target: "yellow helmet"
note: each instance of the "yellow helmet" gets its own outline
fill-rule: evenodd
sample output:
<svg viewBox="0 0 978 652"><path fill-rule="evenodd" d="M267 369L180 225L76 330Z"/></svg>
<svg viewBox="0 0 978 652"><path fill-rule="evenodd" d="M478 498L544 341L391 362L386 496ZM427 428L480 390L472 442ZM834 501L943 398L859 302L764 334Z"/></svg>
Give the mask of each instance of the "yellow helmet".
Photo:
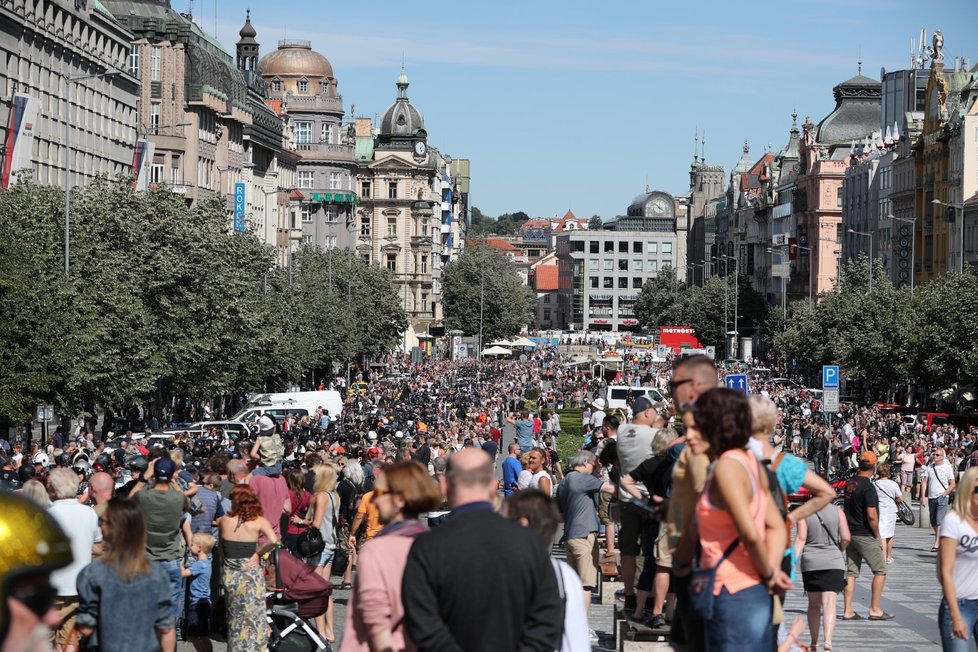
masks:
<svg viewBox="0 0 978 652"><path fill-rule="evenodd" d="M0 492L0 643L6 638L9 622L6 598L13 583L21 578L53 571L69 565L73 559L70 541L56 521L46 510L30 499L11 492Z"/></svg>

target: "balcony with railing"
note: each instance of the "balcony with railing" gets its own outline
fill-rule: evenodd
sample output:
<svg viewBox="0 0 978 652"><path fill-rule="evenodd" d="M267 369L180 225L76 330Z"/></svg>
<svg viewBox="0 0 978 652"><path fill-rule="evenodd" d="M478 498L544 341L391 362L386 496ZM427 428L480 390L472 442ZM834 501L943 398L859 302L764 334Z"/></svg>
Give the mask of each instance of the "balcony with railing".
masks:
<svg viewBox="0 0 978 652"><path fill-rule="evenodd" d="M318 142L301 142L296 145L296 150L300 153L303 159L334 161L349 163L353 163L354 159L354 149L353 145L334 144Z"/></svg>

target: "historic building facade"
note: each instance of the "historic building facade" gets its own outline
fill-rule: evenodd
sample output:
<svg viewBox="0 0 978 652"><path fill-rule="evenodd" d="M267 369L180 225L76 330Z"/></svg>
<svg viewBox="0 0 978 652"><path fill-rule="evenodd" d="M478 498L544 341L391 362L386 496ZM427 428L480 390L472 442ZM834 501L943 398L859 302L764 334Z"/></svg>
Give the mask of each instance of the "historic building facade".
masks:
<svg viewBox="0 0 978 652"><path fill-rule="evenodd" d="M431 324L442 320L440 277L443 257L451 254L451 224L444 224L446 218L441 215L443 200L452 201L450 193L443 195L436 183L439 155L430 149L422 115L408 99L409 80L403 70L396 81L397 97L384 113L376 133L369 118L358 118L356 122L356 149L360 202L356 209L356 252L369 262L381 265L390 271L409 318L409 327L404 339L408 349L417 345L417 336L425 332Z"/></svg>
<svg viewBox="0 0 978 652"><path fill-rule="evenodd" d="M81 3L68 0L0 0L0 142L3 172L0 186L5 187L26 169L38 183L63 186L70 144L70 185L83 184L100 174L112 176L131 173L137 137L139 81L127 67L130 33L98 2ZM12 111L19 129L10 130ZM68 126L68 143L64 138Z"/></svg>
<svg viewBox="0 0 978 652"><path fill-rule="evenodd" d="M975 86L976 72L967 70L958 62L950 68L945 67L942 35L939 31L934 34L930 71L925 93L923 116L920 133L914 144L916 186L914 200L918 219L915 225L917 278L921 283L949 272L957 272L963 268L963 260L974 261L978 242L974 224L969 228L964 222L964 204L978 189L976 175L978 147L974 144L974 126L978 121L975 104L976 90ZM966 131L967 126L972 126L971 135ZM971 153L970 161L965 153Z"/></svg>
<svg viewBox="0 0 978 652"><path fill-rule="evenodd" d="M299 40L281 40L276 50L265 55L257 64L257 71L269 88L269 101L287 120L286 148L298 153L295 176L295 186L301 196L298 208L302 242L325 248L351 248L355 240L353 229L354 211L358 198L356 185L355 132L352 124L344 124L343 102L331 64L324 56L312 49L311 42Z"/></svg>
<svg viewBox="0 0 978 652"><path fill-rule="evenodd" d="M860 74L839 84L833 90L836 108L817 125L807 117L803 125L799 150L799 173L794 183L792 209L797 231L797 244L807 256L798 257L804 263L796 280L813 295L833 289L837 278L839 257L841 253L843 182L853 141L860 141L871 136L878 129L881 106L881 83ZM866 251L871 249L867 240Z"/></svg>

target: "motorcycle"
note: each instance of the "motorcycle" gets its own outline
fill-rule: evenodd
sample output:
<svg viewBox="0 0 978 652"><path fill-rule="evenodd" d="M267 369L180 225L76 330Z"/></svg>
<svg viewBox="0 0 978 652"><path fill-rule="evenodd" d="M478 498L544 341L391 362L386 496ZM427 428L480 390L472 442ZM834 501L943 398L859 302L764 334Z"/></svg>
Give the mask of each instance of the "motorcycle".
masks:
<svg viewBox="0 0 978 652"><path fill-rule="evenodd" d="M828 481L837 495L832 504L843 505L845 494L845 488L848 480L856 475L856 469L850 469L840 474L829 477ZM788 495L789 507L793 509L803 504L811 499L811 493L806 487L802 486L795 492Z"/></svg>

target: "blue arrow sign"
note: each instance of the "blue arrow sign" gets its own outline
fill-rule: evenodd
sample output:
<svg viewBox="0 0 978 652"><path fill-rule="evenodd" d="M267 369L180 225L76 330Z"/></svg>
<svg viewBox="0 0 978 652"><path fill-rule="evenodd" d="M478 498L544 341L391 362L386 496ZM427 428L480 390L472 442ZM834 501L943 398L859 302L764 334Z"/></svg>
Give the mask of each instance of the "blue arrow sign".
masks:
<svg viewBox="0 0 978 652"><path fill-rule="evenodd" d="M731 375L726 375L724 379L725 385L727 388L740 391L746 394L748 393L748 383L746 374L735 374Z"/></svg>
<svg viewBox="0 0 978 652"><path fill-rule="evenodd" d="M824 365L822 371L822 388L825 389L839 388L839 380L840 376L839 371L839 366L835 365Z"/></svg>

